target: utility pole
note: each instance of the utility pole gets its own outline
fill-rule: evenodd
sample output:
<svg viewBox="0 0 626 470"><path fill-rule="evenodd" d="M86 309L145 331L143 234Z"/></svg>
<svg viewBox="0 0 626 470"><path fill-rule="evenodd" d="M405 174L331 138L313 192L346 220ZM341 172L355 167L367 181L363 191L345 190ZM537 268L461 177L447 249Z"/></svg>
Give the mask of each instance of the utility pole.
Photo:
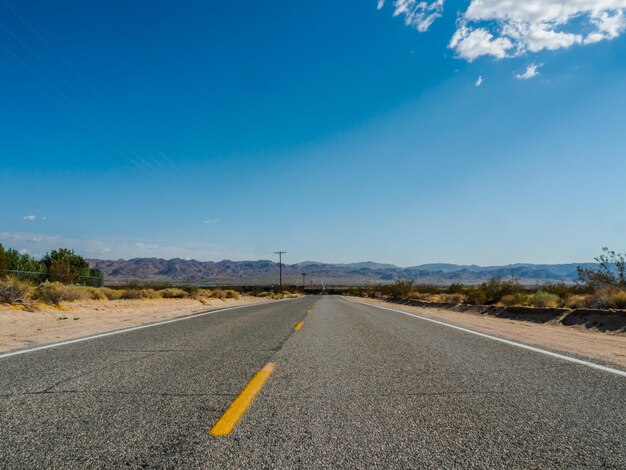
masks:
<svg viewBox="0 0 626 470"><path fill-rule="evenodd" d="M303 282L302 287L303 285L303 291L307 290L306 289L305 279L306 273L304 272L302 272L302 276Z"/></svg>
<svg viewBox="0 0 626 470"><path fill-rule="evenodd" d="M279 266L280 278L279 276L280 281L279 282L280 290L282 290L282 255L288 253L285 251L275 251L274 254L278 254L279 256Z"/></svg>

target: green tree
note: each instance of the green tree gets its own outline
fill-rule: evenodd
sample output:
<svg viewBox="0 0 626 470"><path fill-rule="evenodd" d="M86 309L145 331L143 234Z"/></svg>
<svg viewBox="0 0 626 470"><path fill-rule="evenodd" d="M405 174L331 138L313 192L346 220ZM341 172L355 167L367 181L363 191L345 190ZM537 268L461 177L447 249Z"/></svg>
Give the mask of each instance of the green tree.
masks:
<svg viewBox="0 0 626 470"><path fill-rule="evenodd" d="M0 244L0 276L1 276L5 275L9 268L9 259L7 254L2 244Z"/></svg>
<svg viewBox="0 0 626 470"><path fill-rule="evenodd" d="M594 258L598 264L598 268L587 268L577 267L579 281L588 286L594 288L602 287L617 288L626 288L626 254L622 253L618 253L605 247L604 247L600 256Z"/></svg>
<svg viewBox="0 0 626 470"><path fill-rule="evenodd" d="M26 253L21 253L14 249L10 248L6 252L9 262L9 269L14 271L35 272L45 272L45 267L42 262L38 260Z"/></svg>
<svg viewBox="0 0 626 470"><path fill-rule="evenodd" d="M96 269L92 269L86 259L75 253L73 250L62 248L57 250L53 250L42 258L42 262L45 267L51 282L57 281L67 284L75 283L79 277L101 277L101 272Z"/></svg>

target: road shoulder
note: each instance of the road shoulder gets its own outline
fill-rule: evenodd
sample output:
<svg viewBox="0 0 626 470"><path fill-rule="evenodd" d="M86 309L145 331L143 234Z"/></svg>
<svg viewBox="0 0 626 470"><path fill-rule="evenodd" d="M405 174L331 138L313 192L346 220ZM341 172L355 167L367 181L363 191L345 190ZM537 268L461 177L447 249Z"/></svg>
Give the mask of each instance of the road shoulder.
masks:
<svg viewBox="0 0 626 470"><path fill-rule="evenodd" d="M273 301L268 299L248 296L237 299L213 300L202 302L190 299L121 300L111 301L83 301L63 304L60 308L49 308L32 312L0 307L0 353L21 348L69 340L181 317L201 312L230 307L268 303Z"/></svg>
<svg viewBox="0 0 626 470"><path fill-rule="evenodd" d="M353 301L395 309L436 319L484 333L507 339L599 360L626 368L626 334L602 332L575 327L547 324L538 324L516 320L499 318L471 313L464 313L441 309L434 309L393 304L383 300L354 297L345 297Z"/></svg>

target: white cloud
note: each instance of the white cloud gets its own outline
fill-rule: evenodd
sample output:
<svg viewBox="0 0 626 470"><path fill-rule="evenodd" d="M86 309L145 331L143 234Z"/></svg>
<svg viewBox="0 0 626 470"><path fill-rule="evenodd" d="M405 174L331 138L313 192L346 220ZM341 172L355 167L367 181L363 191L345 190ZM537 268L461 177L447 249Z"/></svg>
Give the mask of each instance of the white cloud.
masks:
<svg viewBox="0 0 626 470"><path fill-rule="evenodd" d="M533 78L539 75L538 68L541 67L541 64L535 64L533 63L528 65L524 73L515 75L517 79L526 80Z"/></svg>
<svg viewBox="0 0 626 470"><path fill-rule="evenodd" d="M618 38L626 29L626 0L471 0L466 10L459 13L456 31L450 41L449 47L455 50L457 57L472 61L481 56L491 56L497 58L513 57L544 50L553 50ZM393 0L394 16L403 16L406 24L422 32L427 31L434 21L443 15L444 1ZM384 6L386 0L377 0L379 10Z"/></svg>
<svg viewBox="0 0 626 470"><path fill-rule="evenodd" d="M499 58L503 58L507 56L507 51L514 46L508 38L496 38L485 29L480 28L473 30L463 26L456 31L451 40L450 47L456 50L458 56L466 59L471 62L476 58L485 55L490 55Z"/></svg>
<svg viewBox="0 0 626 470"><path fill-rule="evenodd" d="M23 217L23 220L29 221L33 221L36 220L36 216L34 215L27 215Z"/></svg>
<svg viewBox="0 0 626 470"><path fill-rule="evenodd" d="M430 2L414 0L394 0L392 4L394 9L393 16L400 16L404 17L405 24L414 28L421 32L427 31L435 20L442 16L443 12L444 0L435 0ZM383 8L386 0L378 0L377 7L379 10Z"/></svg>
<svg viewBox="0 0 626 470"><path fill-rule="evenodd" d="M219 222L219 219L208 219L203 221L204 224L214 224Z"/></svg>
<svg viewBox="0 0 626 470"><path fill-rule="evenodd" d="M526 0L522 1L500 0L472 0L466 11L461 15L456 36L461 31L461 38L450 42L450 47L456 50L458 56L471 61L483 55L492 55L500 58L517 56L530 52L537 52L543 50L553 50L616 38L626 29L626 24L623 13L626 8L626 0ZM491 48L468 48L465 41L478 31L484 39L488 33L489 44L501 40L510 46L503 49Z"/></svg>
<svg viewBox="0 0 626 470"><path fill-rule="evenodd" d="M476 88L477 87L480 87L483 83L483 79L482 75L480 76L479 76L475 83Z"/></svg>

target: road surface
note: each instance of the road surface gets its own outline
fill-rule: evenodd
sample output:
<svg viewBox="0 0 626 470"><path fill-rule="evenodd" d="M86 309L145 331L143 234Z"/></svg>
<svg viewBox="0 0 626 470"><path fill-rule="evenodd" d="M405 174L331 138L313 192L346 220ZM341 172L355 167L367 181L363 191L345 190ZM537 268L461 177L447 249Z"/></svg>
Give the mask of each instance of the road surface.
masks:
<svg viewBox="0 0 626 470"><path fill-rule="evenodd" d="M0 468L532 468L597 467L626 468L626 377L514 346L407 315L330 296L310 297L209 313L174 322L0 358ZM266 369L267 380L229 435L216 436L209 434L254 376Z"/></svg>

